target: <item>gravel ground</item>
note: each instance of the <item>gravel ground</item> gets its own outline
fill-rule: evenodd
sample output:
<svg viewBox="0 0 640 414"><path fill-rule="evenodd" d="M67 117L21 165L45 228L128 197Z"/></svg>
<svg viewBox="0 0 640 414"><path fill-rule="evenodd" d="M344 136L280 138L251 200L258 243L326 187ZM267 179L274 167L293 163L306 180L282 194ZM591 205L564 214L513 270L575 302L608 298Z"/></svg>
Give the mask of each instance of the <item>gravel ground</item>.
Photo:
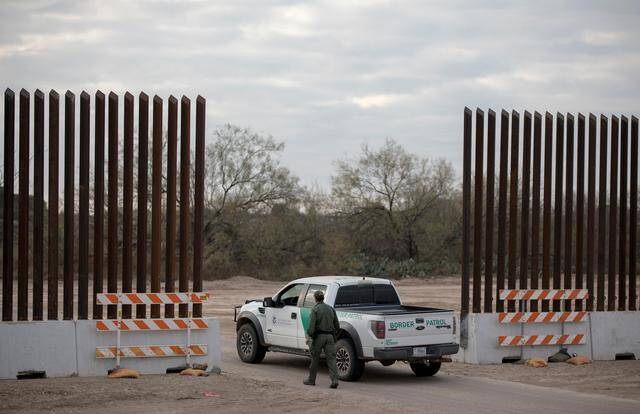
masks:
<svg viewBox="0 0 640 414"><path fill-rule="evenodd" d="M401 412L380 400L354 399L352 394L345 398L338 390L323 389L318 387L301 390L285 386L277 380L260 380L224 373L220 375L215 374L208 377L189 377L177 375L144 375L137 379L109 379L105 377L79 378L61 378L38 380L14 380L0 381L0 405L2 413L19 412L48 412L71 413L81 412L102 413L145 412L184 412L205 409L210 412L243 413L253 410L263 413L330 412L346 409L356 412L361 409L369 411L382 410L392 413Z"/></svg>

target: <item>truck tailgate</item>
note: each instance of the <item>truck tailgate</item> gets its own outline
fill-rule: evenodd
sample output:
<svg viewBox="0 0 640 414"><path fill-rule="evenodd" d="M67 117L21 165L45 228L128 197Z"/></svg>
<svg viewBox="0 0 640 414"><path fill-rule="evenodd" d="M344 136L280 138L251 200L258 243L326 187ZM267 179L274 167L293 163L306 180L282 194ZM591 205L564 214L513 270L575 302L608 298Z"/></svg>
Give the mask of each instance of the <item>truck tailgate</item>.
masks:
<svg viewBox="0 0 640 414"><path fill-rule="evenodd" d="M441 311L443 312L413 313L406 315L389 315L384 318L386 331L385 334L385 345L390 346L412 346L438 344L455 342L454 327L454 315L452 311Z"/></svg>

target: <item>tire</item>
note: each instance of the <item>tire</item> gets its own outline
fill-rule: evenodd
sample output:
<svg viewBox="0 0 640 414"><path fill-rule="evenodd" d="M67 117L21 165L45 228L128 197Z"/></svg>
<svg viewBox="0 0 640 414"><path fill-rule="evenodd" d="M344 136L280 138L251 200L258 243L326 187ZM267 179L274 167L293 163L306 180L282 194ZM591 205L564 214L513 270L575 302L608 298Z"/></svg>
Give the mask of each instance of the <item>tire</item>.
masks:
<svg viewBox="0 0 640 414"><path fill-rule="evenodd" d="M420 363L410 363L410 366L415 375L419 377L432 376L436 374L439 370L441 366L441 362L437 361L430 361L432 362Z"/></svg>
<svg viewBox="0 0 640 414"><path fill-rule="evenodd" d="M238 355L243 362L255 364L260 362L265 358L267 348L260 344L260 341L256 330L252 323L246 323L240 327L240 328L237 332L236 346Z"/></svg>
<svg viewBox="0 0 640 414"><path fill-rule="evenodd" d="M336 345L336 360L339 379L345 381L356 381L360 379L364 372L364 361L358 358L355 348L351 340L347 338L341 338Z"/></svg>

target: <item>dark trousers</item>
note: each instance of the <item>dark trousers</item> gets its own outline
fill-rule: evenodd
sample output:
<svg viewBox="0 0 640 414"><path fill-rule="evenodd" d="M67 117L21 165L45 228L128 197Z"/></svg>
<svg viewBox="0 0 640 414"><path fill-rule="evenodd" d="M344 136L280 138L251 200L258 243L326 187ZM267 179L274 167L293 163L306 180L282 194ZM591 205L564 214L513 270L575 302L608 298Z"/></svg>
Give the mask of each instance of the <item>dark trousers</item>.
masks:
<svg viewBox="0 0 640 414"><path fill-rule="evenodd" d="M316 378L321 354L324 349L324 352L329 372L332 383L338 383L338 378L336 362L336 350L333 335L329 334L319 334L313 340L310 348L312 359L310 367L309 378L310 382L315 382Z"/></svg>

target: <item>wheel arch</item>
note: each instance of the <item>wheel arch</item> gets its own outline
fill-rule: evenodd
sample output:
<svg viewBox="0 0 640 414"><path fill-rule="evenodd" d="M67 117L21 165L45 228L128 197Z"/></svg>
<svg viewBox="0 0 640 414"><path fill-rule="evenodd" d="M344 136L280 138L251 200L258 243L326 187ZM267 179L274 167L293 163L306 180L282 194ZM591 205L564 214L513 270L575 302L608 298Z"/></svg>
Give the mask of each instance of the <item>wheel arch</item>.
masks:
<svg viewBox="0 0 640 414"><path fill-rule="evenodd" d="M236 332L244 325L249 323L253 325L256 330L259 340L261 346L266 346L264 335L260 322L254 314L250 312L244 311L239 314L236 324Z"/></svg>
<svg viewBox="0 0 640 414"><path fill-rule="evenodd" d="M361 341L356 329L348 322L340 322L340 329L337 335L338 339L343 338L349 338L353 342L356 353L359 359L363 359L363 351Z"/></svg>

